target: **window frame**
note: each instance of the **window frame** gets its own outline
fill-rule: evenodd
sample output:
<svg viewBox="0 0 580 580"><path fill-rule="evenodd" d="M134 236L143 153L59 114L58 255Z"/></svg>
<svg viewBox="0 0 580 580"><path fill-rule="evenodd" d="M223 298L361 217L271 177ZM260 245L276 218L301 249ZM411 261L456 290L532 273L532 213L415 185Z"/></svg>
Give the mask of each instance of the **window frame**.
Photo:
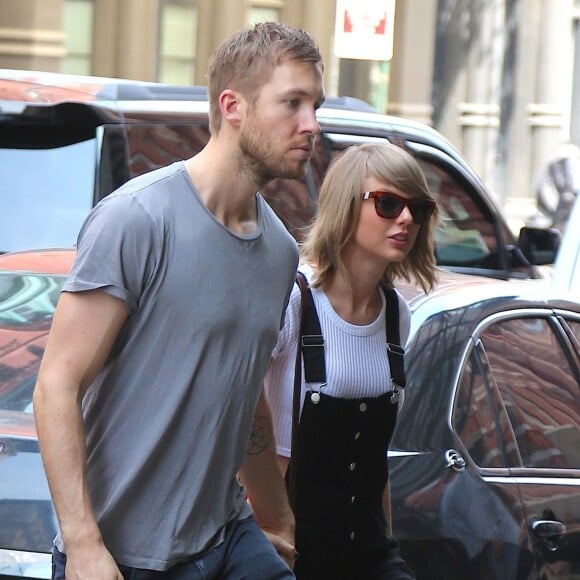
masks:
<svg viewBox="0 0 580 580"><path fill-rule="evenodd" d="M456 403L460 381L466 363L474 347L480 340L482 334L494 324L507 320L530 318L541 318L546 320L553 332L555 337L570 365L580 389L580 370L573 354L575 348L561 319L569 319L580 323L580 314L565 310L554 310L546 308L526 307L525 308L513 309L495 313L488 316L474 328L469 345L462 359L461 365L456 379L451 414L455 412ZM507 467L511 475L525 476L546 475L565 478L580 471L580 466L576 467L566 468L531 466L524 466L522 461L518 466L511 465ZM507 416L510 423L511 433L515 436L513 425L505 404L504 398L495 380L495 388L498 392L504 412ZM491 468L480 466L473 462L481 472L491 476L497 472L497 468ZM461 443L469 457L473 459L454 428L455 435ZM516 437L516 444L518 452L521 458L521 453ZM484 351L484 342L481 340ZM498 429L497 423L494 428Z"/></svg>

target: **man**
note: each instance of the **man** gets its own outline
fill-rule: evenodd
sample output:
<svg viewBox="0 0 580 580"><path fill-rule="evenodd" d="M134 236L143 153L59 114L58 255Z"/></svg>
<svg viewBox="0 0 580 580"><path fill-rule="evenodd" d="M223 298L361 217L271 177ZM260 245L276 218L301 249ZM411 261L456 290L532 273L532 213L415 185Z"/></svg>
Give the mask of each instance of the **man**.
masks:
<svg viewBox="0 0 580 580"><path fill-rule="evenodd" d="M276 461L269 410L261 389L268 358L276 341L297 265L297 246L257 190L274 177L303 178L319 128L314 113L323 100L321 54L308 33L275 23L263 23L230 36L216 51L209 62L210 142L197 156L132 180L102 201L91 213L79 233L77 256L58 304L35 391L34 404L40 447L59 523L53 558L54 578L81 578L285 578L294 576L272 546L292 566L294 522ZM252 517L246 491L259 524L273 542L269 542Z"/></svg>

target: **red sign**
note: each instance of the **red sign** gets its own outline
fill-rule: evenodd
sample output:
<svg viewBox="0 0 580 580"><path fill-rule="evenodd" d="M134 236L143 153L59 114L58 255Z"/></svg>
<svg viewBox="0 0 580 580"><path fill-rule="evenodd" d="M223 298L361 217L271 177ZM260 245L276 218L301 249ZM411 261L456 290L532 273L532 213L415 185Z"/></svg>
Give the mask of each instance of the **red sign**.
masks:
<svg viewBox="0 0 580 580"><path fill-rule="evenodd" d="M395 0L337 0L335 32L335 53L337 57L342 58L370 60L391 60L393 53L393 41L395 6Z"/></svg>

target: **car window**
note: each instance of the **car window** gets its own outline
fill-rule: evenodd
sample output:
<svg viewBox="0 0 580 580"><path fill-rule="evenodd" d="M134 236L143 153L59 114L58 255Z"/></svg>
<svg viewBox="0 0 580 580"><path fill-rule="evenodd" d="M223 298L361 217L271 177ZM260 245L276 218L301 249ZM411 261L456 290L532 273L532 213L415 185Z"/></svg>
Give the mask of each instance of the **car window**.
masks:
<svg viewBox="0 0 580 580"><path fill-rule="evenodd" d="M528 317L498 321L482 333L481 340L490 364L491 372L500 392L516 436L523 466L546 468L580 468L580 390L575 371L548 319L539 317Z"/></svg>
<svg viewBox="0 0 580 580"><path fill-rule="evenodd" d="M575 348L577 353L580 354L580 322L574 320L566 319L566 324L570 329Z"/></svg>
<svg viewBox="0 0 580 580"><path fill-rule="evenodd" d="M32 394L41 359L43 355L52 318L64 279L60 276L23 275L4 273L0 273L0 410L32 412Z"/></svg>
<svg viewBox="0 0 580 580"><path fill-rule="evenodd" d="M473 196L468 195L468 188L462 183L444 166L422 158L417 158L425 174L431 191L435 196L438 202L441 214L441 223L435 235L437 257L440 264L451 266L472 267L489 267L498 269L499 265L493 261L497 253L497 239L493 224L474 201Z"/></svg>
<svg viewBox="0 0 580 580"><path fill-rule="evenodd" d="M180 159L187 159L200 151L209 139L209 130L207 126L199 124L181 124L171 125L159 124L137 124L128 126L129 158L129 172L131 177L150 171ZM314 197L329 162L328 153L323 143L320 139L311 165L314 169L304 180L274 179L262 188L261 192L295 238L301 239L307 226L312 222L316 208ZM311 179L310 188L307 182Z"/></svg>
<svg viewBox="0 0 580 580"><path fill-rule="evenodd" d="M189 123L185 124L172 124L158 123L154 124L135 124L127 125L127 136L129 147L129 163L130 173L129 177L133 177L160 167L165 166L175 161L187 159L200 151L209 139L209 131L206 126Z"/></svg>
<svg viewBox="0 0 580 580"><path fill-rule="evenodd" d="M454 430L466 448L472 460L480 467L505 467L510 464L519 464L518 451L510 424L492 379L489 374L489 364L481 348L474 348L462 370L459 381L453 410L452 421Z"/></svg>
<svg viewBox="0 0 580 580"><path fill-rule="evenodd" d="M93 196L96 160L96 137L75 142L42 146L40 132L38 144L11 146L8 134L3 136L0 146L0 192L2 203L0 214L0 252L14 251L36 247L69 247L74 245L83 220L93 204ZM52 130L58 132L58 127Z"/></svg>

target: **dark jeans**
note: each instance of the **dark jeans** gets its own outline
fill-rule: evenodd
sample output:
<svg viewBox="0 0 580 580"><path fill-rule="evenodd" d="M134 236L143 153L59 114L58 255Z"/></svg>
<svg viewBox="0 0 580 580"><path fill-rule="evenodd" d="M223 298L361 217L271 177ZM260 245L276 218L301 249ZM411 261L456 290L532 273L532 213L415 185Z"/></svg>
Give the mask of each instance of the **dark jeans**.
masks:
<svg viewBox="0 0 580 580"><path fill-rule="evenodd" d="M414 580L415 576L401 557L397 542L389 540L389 545L375 549L364 549L353 550L346 546L313 546L308 549L301 549L299 558L296 562L295 568L296 578L302 580Z"/></svg>
<svg viewBox="0 0 580 580"><path fill-rule="evenodd" d="M228 526L224 542L203 556L180 563L165 571L157 571L119 566L125 580L251 580L285 580L294 578L294 574L277 554L271 543L259 528L252 516L243 520L234 522ZM65 580L66 556L54 548L53 553L53 580Z"/></svg>

